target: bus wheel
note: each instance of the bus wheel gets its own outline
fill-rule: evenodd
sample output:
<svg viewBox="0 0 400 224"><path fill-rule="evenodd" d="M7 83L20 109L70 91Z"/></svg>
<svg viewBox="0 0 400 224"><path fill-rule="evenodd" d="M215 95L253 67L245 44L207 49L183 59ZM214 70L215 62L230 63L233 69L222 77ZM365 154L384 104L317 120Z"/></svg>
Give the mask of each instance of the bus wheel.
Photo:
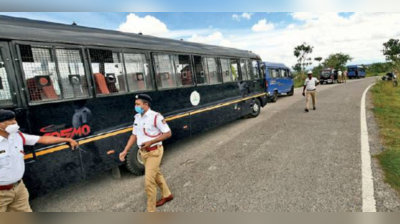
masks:
<svg viewBox="0 0 400 224"><path fill-rule="evenodd" d="M139 152L139 148L136 146L134 146L128 153L126 157L125 167L133 174L139 176L144 175L145 167L144 168L144 163Z"/></svg>
<svg viewBox="0 0 400 224"><path fill-rule="evenodd" d="M259 100L258 99L254 99L254 102L252 106L252 111L250 115L247 117L253 118L258 117L261 111L261 104Z"/></svg>
<svg viewBox="0 0 400 224"><path fill-rule="evenodd" d="M293 96L294 94L294 88L292 86L290 93L289 91L288 96Z"/></svg>
<svg viewBox="0 0 400 224"><path fill-rule="evenodd" d="M278 92L276 91L274 91L274 94L271 99L271 102L275 102L273 103L277 102L278 98Z"/></svg>

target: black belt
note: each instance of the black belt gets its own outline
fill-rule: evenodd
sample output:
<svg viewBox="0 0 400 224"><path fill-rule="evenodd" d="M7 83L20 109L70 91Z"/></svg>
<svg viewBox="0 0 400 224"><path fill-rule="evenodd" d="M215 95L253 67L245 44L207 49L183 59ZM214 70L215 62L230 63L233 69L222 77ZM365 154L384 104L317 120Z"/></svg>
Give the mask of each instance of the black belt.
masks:
<svg viewBox="0 0 400 224"><path fill-rule="evenodd" d="M306 90L309 91L316 91L316 89L312 90Z"/></svg>

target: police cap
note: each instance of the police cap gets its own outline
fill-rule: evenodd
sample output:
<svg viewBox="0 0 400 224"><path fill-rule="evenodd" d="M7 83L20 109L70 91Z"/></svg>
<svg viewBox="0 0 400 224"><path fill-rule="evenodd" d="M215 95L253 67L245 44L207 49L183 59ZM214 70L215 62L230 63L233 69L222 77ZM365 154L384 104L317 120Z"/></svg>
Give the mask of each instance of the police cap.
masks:
<svg viewBox="0 0 400 224"><path fill-rule="evenodd" d="M147 101L151 103L153 102L151 97L149 95L145 94L139 94L134 98Z"/></svg>
<svg viewBox="0 0 400 224"><path fill-rule="evenodd" d="M16 117L15 113L9 110L0 110L0 122L11 120L11 119L15 119Z"/></svg>

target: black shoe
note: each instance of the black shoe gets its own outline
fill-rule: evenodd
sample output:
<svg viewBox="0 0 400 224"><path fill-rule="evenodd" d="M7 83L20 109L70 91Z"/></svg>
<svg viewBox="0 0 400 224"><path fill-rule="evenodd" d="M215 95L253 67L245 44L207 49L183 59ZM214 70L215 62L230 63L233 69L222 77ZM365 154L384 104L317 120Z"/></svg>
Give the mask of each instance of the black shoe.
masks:
<svg viewBox="0 0 400 224"><path fill-rule="evenodd" d="M316 110L316 107L314 107L313 110Z"/></svg>
<svg viewBox="0 0 400 224"><path fill-rule="evenodd" d="M309 112L309 109L305 109L305 112Z"/></svg>

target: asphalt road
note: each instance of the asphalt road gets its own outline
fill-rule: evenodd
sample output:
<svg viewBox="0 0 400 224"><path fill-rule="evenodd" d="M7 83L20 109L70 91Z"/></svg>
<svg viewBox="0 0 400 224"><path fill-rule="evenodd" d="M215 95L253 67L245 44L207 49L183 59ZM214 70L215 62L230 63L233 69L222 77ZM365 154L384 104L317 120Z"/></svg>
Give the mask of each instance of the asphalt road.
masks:
<svg viewBox="0 0 400 224"><path fill-rule="evenodd" d="M211 211L277 211L281 212L292 211L362 211L360 120L360 103L363 92L371 84L375 82L374 78L358 80L350 80L347 84L319 86L317 95L318 101L317 110L309 113L304 112L305 100L301 95L301 90L297 88L293 97L280 97L277 103L271 103L266 106L258 118L238 120L229 124L172 145L168 147L163 161L162 170L175 197L174 201L165 205L158 211L183 211L188 212ZM31 202L32 208L37 211L145 211L144 178L130 175L127 171L122 170L122 179L113 179L108 171L92 180L77 184L36 199Z"/></svg>

